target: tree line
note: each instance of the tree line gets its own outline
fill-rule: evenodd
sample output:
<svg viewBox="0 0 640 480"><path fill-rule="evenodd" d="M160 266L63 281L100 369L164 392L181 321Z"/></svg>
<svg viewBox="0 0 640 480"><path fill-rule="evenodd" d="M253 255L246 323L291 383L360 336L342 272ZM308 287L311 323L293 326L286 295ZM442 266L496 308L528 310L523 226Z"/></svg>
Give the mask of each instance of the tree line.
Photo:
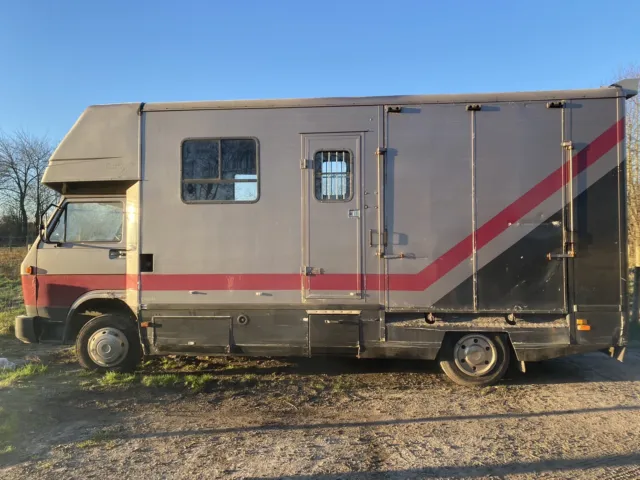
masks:
<svg viewBox="0 0 640 480"><path fill-rule="evenodd" d="M627 174L627 201L629 260L630 266L640 267L640 99L638 95L626 101L626 152ZM618 78L640 78L640 64L623 70L619 73Z"/></svg>
<svg viewBox="0 0 640 480"><path fill-rule="evenodd" d="M23 130L19 130L12 134L0 133L0 237L18 239L24 242L37 234L41 214L57 197L56 192L41 184L42 177L53 149L53 145L47 138L34 136Z"/></svg>

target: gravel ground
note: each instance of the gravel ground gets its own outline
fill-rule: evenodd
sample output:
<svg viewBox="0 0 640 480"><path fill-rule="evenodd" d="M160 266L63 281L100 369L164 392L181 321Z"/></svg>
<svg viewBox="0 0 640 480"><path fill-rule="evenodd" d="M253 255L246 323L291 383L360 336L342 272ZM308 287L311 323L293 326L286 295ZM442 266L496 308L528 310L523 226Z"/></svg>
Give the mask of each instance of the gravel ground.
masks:
<svg viewBox="0 0 640 480"><path fill-rule="evenodd" d="M216 359L202 362L149 362L129 385L103 386L99 376L82 374L73 358L42 346L26 352L8 340L0 340L0 356L38 354L49 367L48 373L0 390L0 405L14 413L19 426L12 436L13 453L0 455L0 479L72 478L189 478L308 479L503 478L516 479L551 478L640 479L640 350L630 350L623 365L598 353L532 364L526 374L512 373L501 385L480 390L455 386L447 381L433 363L325 359L275 360ZM198 393L186 387L147 387L140 380L143 376L174 372L179 378L194 370L207 381Z"/></svg>

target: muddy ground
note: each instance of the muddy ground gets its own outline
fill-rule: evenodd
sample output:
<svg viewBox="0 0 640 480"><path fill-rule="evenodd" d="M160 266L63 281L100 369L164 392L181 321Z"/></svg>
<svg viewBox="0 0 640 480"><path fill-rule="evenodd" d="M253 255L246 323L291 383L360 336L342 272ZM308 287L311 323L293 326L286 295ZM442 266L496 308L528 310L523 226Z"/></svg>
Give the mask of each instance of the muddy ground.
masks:
<svg viewBox="0 0 640 480"><path fill-rule="evenodd" d="M501 385L480 390L451 385L432 363L386 361L307 359L293 361L228 359L195 362L178 359L148 362L135 377L106 378L81 372L73 356L52 347L25 347L5 337L0 340L0 355L16 358L37 354L48 367L47 372L0 388L0 406L4 409L5 427L0 432L13 451L0 455L0 479L71 478L181 478L320 479L411 478L557 478L640 479L640 350L630 350L623 365L598 353L532 364L526 374L512 373Z"/></svg>

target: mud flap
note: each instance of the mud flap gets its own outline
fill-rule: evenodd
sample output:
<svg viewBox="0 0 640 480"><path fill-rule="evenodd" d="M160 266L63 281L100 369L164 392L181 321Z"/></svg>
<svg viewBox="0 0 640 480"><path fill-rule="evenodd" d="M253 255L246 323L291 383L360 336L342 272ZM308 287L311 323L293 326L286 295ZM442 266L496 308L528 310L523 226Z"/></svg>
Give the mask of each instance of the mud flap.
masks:
<svg viewBox="0 0 640 480"><path fill-rule="evenodd" d="M626 352L626 346L613 346L609 348L609 355L620 362L624 362L624 356Z"/></svg>

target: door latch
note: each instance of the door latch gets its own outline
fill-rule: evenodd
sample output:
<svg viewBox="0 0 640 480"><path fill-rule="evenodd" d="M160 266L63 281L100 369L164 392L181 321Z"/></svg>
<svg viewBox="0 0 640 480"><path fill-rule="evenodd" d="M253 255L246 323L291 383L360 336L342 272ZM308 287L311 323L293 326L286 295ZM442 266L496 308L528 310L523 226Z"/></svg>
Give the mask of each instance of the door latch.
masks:
<svg viewBox="0 0 640 480"><path fill-rule="evenodd" d="M126 258L126 250L120 249L110 249L109 252L109 258L111 259L115 259Z"/></svg>
<svg viewBox="0 0 640 480"><path fill-rule="evenodd" d="M566 253L558 254L547 253L547 260L558 259L571 258L575 258L576 254L574 247L572 243L568 243L567 246Z"/></svg>

